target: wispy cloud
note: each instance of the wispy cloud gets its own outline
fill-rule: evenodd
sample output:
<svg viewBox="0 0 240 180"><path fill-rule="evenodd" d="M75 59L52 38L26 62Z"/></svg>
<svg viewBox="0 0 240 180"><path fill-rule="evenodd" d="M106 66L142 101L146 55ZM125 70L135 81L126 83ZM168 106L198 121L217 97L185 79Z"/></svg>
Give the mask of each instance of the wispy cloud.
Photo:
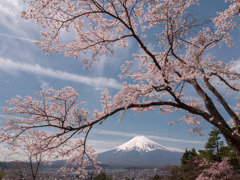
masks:
<svg viewBox="0 0 240 180"><path fill-rule="evenodd" d="M164 137L160 136L144 135L147 137L151 139L159 140L163 141L167 141L179 143L183 143L198 144L204 144L205 142L193 140L189 140L176 138ZM133 137L143 135L143 134L128 133L124 132L115 131L99 129L95 129L91 132L98 134L101 134L115 136L116 136Z"/></svg>
<svg viewBox="0 0 240 180"><path fill-rule="evenodd" d="M63 80L73 81L74 82L86 84L93 87L98 88L106 87L119 89L121 87L120 86L119 82L114 79L110 78L98 77L93 77L83 76L76 74L70 73L65 71L55 70L51 68L49 68L43 67L37 64L31 64L16 62L10 59L8 59L0 58L0 70L4 71L9 70L26 72L38 75L46 76Z"/></svg>
<svg viewBox="0 0 240 180"><path fill-rule="evenodd" d="M183 139L173 138L165 137L155 136L146 136L152 139L164 141L168 141L182 143L198 144L203 144L206 143L202 141L190 140Z"/></svg>
<svg viewBox="0 0 240 180"><path fill-rule="evenodd" d="M41 80L40 81L41 85L40 83L40 88L44 90L48 90L50 87L48 82Z"/></svg>
<svg viewBox="0 0 240 180"><path fill-rule="evenodd" d="M96 152L97 153L98 153L110 150L118 146L123 143L123 141L113 140L100 140L88 139L87 142L88 145L92 145L94 149Z"/></svg>
<svg viewBox="0 0 240 180"><path fill-rule="evenodd" d="M116 131L107 130L99 129L96 128L92 130L93 133L105 135L120 136L128 137L132 137L139 136L139 134L131 133L122 132Z"/></svg>
<svg viewBox="0 0 240 180"><path fill-rule="evenodd" d="M240 73L240 59L239 59L235 61L234 60L234 64L232 68L230 69L237 71L235 72Z"/></svg>
<svg viewBox="0 0 240 180"><path fill-rule="evenodd" d="M20 1L22 0L6 0L8 1L4 0L6 1L1 1L0 4L0 14L5 14L11 17L15 17L14 18L20 13L23 8L24 4L24 3Z"/></svg>
<svg viewBox="0 0 240 180"><path fill-rule="evenodd" d="M0 118L6 118L8 116L0 114Z"/></svg>
<svg viewBox="0 0 240 180"><path fill-rule="evenodd" d="M4 33L1 33L0 31L0 36L7 37L7 38L11 38L21 40L31 42L38 41L36 40L23 37L21 37L17 36Z"/></svg>
<svg viewBox="0 0 240 180"><path fill-rule="evenodd" d="M4 147L4 143L1 143L0 146L0 161L8 162L13 161L24 161L28 160L28 157L23 152L21 153L18 151L14 151L14 152L9 150L5 145Z"/></svg>

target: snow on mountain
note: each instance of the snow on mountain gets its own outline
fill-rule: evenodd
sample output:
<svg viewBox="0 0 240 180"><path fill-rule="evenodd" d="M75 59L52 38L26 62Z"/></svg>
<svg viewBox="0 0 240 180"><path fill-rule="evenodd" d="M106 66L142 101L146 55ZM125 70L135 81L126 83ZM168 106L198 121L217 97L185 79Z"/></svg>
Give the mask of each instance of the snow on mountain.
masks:
<svg viewBox="0 0 240 180"><path fill-rule="evenodd" d="M144 136L137 136L127 142L115 148L118 151L128 151L135 150L141 152L143 151L146 152L152 151L158 149L167 150L172 151L168 149L153 141Z"/></svg>
<svg viewBox="0 0 240 180"><path fill-rule="evenodd" d="M180 160L181 158L183 153L175 150L176 149L167 148L149 139L144 136L137 136L125 143L111 150L101 153L98 154L98 156L97 160L101 162L102 164L110 166L110 167L115 166L138 167L146 166L171 165L178 165L182 162Z"/></svg>

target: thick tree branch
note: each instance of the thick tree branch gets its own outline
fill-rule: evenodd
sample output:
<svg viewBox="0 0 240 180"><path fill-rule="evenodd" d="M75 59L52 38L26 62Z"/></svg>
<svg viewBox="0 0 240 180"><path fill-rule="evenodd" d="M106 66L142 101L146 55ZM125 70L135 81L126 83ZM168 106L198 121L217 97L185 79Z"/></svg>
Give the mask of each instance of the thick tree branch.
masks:
<svg viewBox="0 0 240 180"><path fill-rule="evenodd" d="M204 81L209 90L217 97L219 101L222 105L226 111L231 117L234 121L234 122L236 125L236 127L239 127L239 122L240 122L238 117L234 111L230 108L228 104L222 96L217 90L217 89L212 86L209 81L206 77L204 77Z"/></svg>
<svg viewBox="0 0 240 180"><path fill-rule="evenodd" d="M211 99L204 91L197 82L197 80L195 79L193 79L189 81L195 89L196 91L202 99L205 105L205 106L210 114L211 118L212 116L213 118L210 122L220 129L220 131L226 133L231 134L232 132L231 128L228 125L224 119L215 106L212 100Z"/></svg>

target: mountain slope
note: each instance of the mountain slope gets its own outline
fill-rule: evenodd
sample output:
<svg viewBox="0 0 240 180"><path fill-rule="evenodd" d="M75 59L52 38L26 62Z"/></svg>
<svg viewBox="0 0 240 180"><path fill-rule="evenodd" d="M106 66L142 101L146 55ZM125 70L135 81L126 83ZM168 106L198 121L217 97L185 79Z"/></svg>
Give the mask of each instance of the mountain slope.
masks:
<svg viewBox="0 0 240 180"><path fill-rule="evenodd" d="M180 164L180 160L182 156L182 152L179 152L171 150L143 136L139 136L135 137L129 141L117 147L112 150L101 153L98 154L98 161L99 161L103 164L111 165L132 166L145 166L168 165L175 165Z"/></svg>
<svg viewBox="0 0 240 180"><path fill-rule="evenodd" d="M137 136L135 137L129 141L115 148L118 151L128 151L135 150L141 152L147 152L152 151L158 149L167 150L166 148L155 142L149 139L144 136Z"/></svg>

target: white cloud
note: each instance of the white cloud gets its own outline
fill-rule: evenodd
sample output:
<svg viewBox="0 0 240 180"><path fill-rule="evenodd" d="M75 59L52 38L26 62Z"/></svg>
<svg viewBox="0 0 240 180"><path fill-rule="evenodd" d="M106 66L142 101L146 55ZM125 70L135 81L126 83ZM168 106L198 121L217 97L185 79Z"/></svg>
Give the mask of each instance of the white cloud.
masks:
<svg viewBox="0 0 240 180"><path fill-rule="evenodd" d="M6 118L8 116L0 114L0 118Z"/></svg>
<svg viewBox="0 0 240 180"><path fill-rule="evenodd" d="M235 61L234 62L233 67L230 69L237 71L235 72L240 73L240 59L239 59Z"/></svg>
<svg viewBox="0 0 240 180"><path fill-rule="evenodd" d="M98 129L96 128L92 130L93 133L107 135L119 136L132 137L139 136L139 134L130 133L115 131L108 130Z"/></svg>
<svg viewBox="0 0 240 180"><path fill-rule="evenodd" d="M19 11L20 13L23 8L23 2L22 4L20 0L3 0L5 1L1 1L0 4L0 12L1 14L5 14L7 15L15 18L17 15L18 17Z"/></svg>
<svg viewBox="0 0 240 180"><path fill-rule="evenodd" d="M4 30L4 27L8 29L9 31L19 33L17 34L21 34L21 26L23 26L23 24L18 22L21 22L21 12L23 9L25 4L20 0L4 0L0 1L0 14L1 20L0 24L3 28Z"/></svg>
<svg viewBox="0 0 240 180"><path fill-rule="evenodd" d="M36 33L34 32L39 32L41 28L33 23L35 22L31 20L26 20L22 18L21 17L21 12L25 9L27 9L27 3L24 3L23 0L0 0L0 15L1 19L0 24L0 32L1 32L0 36L4 36L9 38L22 40L32 42L35 40L26 37L34 37L32 36Z"/></svg>
<svg viewBox="0 0 240 180"><path fill-rule="evenodd" d="M37 41L37 40L27 38L23 37L20 37L8 34L4 33L0 33L0 36L11 38L18 39L20 40L32 42Z"/></svg>
<svg viewBox="0 0 240 180"><path fill-rule="evenodd" d="M0 70L7 72L10 70L15 71L19 71L26 72L38 75L46 76L63 80L73 81L74 82L86 84L93 87L98 88L104 87L109 88L115 88L119 90L120 86L119 82L114 79L110 78L100 77L93 77L83 76L76 74L70 73L65 71L55 70L51 68L49 68L43 67L37 64L31 64L16 62L10 59L8 59L0 58Z"/></svg>
<svg viewBox="0 0 240 180"><path fill-rule="evenodd" d="M6 162L15 161L25 161L29 158L22 152L16 151L12 151L7 148L7 147L2 144L0 144L0 161Z"/></svg>
<svg viewBox="0 0 240 180"><path fill-rule="evenodd" d="M204 144L205 142L193 140L180 139L176 138L163 137L157 136L146 136L152 139L164 141L168 141L182 143L198 144Z"/></svg>
<svg viewBox="0 0 240 180"><path fill-rule="evenodd" d="M204 144L204 142L200 141L192 140L188 140L184 139L174 138L158 136L144 135L147 137L151 139L159 140L164 141L182 143L199 144ZM114 136L118 136L133 137L143 135L143 134L128 133L124 132L115 131L99 129L96 129L92 130L92 133L99 134L101 134Z"/></svg>
<svg viewBox="0 0 240 180"><path fill-rule="evenodd" d="M40 87L40 88L44 90L48 90L50 87L48 82L40 80L40 84L41 82Z"/></svg>
<svg viewBox="0 0 240 180"><path fill-rule="evenodd" d="M88 145L92 145L94 149L97 152L95 153L99 153L107 151L112 149L118 146L123 143L123 141L111 140L98 140L88 139L87 142Z"/></svg>

